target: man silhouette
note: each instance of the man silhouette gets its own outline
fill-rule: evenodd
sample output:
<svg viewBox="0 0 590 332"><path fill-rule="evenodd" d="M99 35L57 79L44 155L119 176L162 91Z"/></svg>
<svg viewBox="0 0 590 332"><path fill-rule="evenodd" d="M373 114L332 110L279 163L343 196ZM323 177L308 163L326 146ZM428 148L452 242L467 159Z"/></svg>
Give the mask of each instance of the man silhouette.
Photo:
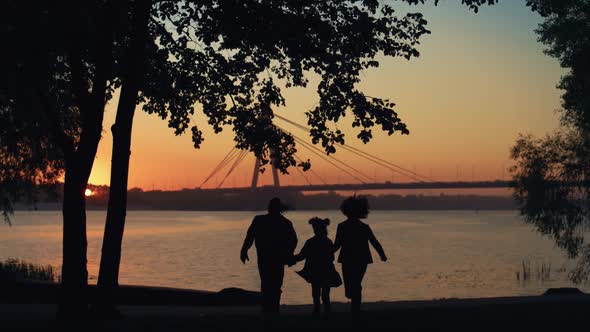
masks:
<svg viewBox="0 0 590 332"><path fill-rule="evenodd" d="M284 266L292 260L294 251L297 244L297 237L291 222L281 214L286 208L279 198L272 198L268 205L268 213L264 215L259 215L255 216L247 232L241 251L240 259L245 264L248 259L248 251L254 242L256 247L258 267L261 281L262 303L263 312L265 316L273 316L279 314L280 297L284 274Z"/></svg>

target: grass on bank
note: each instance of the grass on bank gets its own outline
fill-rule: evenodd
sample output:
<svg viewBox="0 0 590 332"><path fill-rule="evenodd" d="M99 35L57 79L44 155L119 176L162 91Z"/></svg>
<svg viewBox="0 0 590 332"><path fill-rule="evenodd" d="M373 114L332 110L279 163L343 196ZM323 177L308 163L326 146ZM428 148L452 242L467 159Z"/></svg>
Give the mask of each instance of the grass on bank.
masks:
<svg viewBox="0 0 590 332"><path fill-rule="evenodd" d="M40 265L31 263L17 259L8 259L3 262L0 262L0 281L15 281L28 280L45 281L60 282L60 275L57 269L50 265Z"/></svg>

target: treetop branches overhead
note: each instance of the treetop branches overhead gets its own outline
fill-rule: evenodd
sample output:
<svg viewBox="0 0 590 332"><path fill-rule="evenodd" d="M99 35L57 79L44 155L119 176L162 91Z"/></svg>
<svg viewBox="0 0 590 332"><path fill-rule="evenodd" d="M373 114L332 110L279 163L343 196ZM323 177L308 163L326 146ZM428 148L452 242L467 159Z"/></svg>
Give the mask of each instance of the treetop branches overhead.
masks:
<svg viewBox="0 0 590 332"><path fill-rule="evenodd" d="M392 6L375 1L237 1L159 1L153 9L150 27L159 58L170 60L162 72L169 83L164 89L158 84L143 90L144 110L168 118L169 124L179 135L191 127L195 147L199 147L204 138L200 129L190 123L194 103L200 103L210 125L219 133L226 124L234 127L236 147L252 151L266 163L272 158L283 172L296 164L293 154L296 150L293 138L272 126L273 108L286 104L277 81L283 82L287 86L306 86L308 82L307 73L316 73L321 80L317 88L320 101L307 115L314 143L321 143L327 153L335 152L335 144L344 142L344 134L339 130L331 130L329 123L338 121L349 109L353 117L353 126L360 128L357 137L366 143L372 138L372 128L377 124L390 135L396 132L408 134L408 129L394 110L394 103L380 98L369 98L356 88L361 70L379 66L374 57L379 54L409 59L419 56L417 48L420 37L429 33L421 13L398 15ZM464 1L463 3L474 9L483 4L492 4L496 1ZM404 0L408 4L424 3L424 1ZM271 151L279 151L271 157Z"/></svg>
<svg viewBox="0 0 590 332"><path fill-rule="evenodd" d="M393 6L374 1L161 1L155 3L152 9L140 97L144 110L167 119L178 135L190 128L196 148L204 139L201 130L191 123L195 103L201 104L210 125L219 133L226 124L234 127L237 147L250 150L268 162L272 146L281 153L275 157L282 171L296 163L292 155L296 150L293 138L272 126L272 108L286 103L278 83L288 86L307 86L307 72L316 73L322 79L317 89L321 101L307 114L313 141L321 144L328 153L335 152L335 143L344 142L343 132L331 129L330 122L338 121L350 109L360 139L367 143L372 137L372 127L376 125L389 134L396 132L407 134L408 130L395 111L393 102L377 98L369 98L356 88L361 70L380 65L374 58L378 54L409 59L418 56L419 38L428 32L425 19L418 12L397 16ZM120 76L129 60L123 56L129 40L129 6L116 1L64 2L59 4L28 7L18 1L8 1L1 15L3 36L9 48L2 55L2 76L0 80L0 133L3 170L0 179L4 184L19 178L57 180L63 175L65 153L75 152L85 123L92 122L99 110L81 112L80 107L104 104L120 85ZM464 1L473 9L495 1ZM103 98L101 94L100 81L108 84ZM423 0L398 0L411 4L425 3ZM104 49L112 51L108 58L99 52ZM104 17L110 17L108 28L103 25ZM101 98L101 102L93 104L91 98Z"/></svg>
<svg viewBox="0 0 590 332"><path fill-rule="evenodd" d="M529 4L542 15L546 18L536 31L539 36L539 41L547 46L545 53L559 60L561 66L570 70L567 74L563 76L558 87L564 91L562 98L562 122L566 125L570 125L586 131L590 130L590 77L590 62L588 58L588 51L590 47L590 17L590 1L586 0L528 0Z"/></svg>

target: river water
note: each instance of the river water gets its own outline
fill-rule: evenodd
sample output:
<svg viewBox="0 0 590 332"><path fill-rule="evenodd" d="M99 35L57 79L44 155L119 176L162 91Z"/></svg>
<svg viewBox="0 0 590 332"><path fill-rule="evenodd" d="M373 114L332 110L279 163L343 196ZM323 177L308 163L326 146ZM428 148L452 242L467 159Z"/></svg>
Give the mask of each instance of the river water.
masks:
<svg viewBox="0 0 590 332"><path fill-rule="evenodd" d="M540 294L549 287L573 287L567 278L567 273L572 264L549 238L542 237L522 221L515 211L373 211L367 220L389 256L389 262L380 262L374 253L375 263L370 265L364 283L364 301L486 297ZM239 253L246 230L255 212L149 211L129 211L124 238L120 283L200 289L216 291L228 287L237 287L255 290L259 288L254 247L250 253L251 261L244 266L239 259ZM61 258L61 214L57 211L17 211L12 218L12 226L0 225L0 259L17 258L37 263L59 266ZM96 282L104 223L106 212L91 210L88 214L88 266L91 284ZM339 211L295 211L284 214L293 222L299 237L299 249L313 231L306 221L313 216L329 217L332 221L328 234L333 238L337 223L344 219ZM311 303L310 286L294 272L304 265L300 263L295 267L287 268L283 293L283 303ZM525 282L517 279L517 272L522 271L523 262L531 272L531 277ZM332 300L345 301L343 287L332 290ZM543 279L536 274L544 265L550 272Z"/></svg>

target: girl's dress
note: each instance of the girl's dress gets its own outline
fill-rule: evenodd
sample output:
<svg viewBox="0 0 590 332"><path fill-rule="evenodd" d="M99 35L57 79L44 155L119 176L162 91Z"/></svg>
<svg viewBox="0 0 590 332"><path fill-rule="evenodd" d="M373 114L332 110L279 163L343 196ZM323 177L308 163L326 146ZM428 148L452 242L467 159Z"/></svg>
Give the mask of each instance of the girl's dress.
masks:
<svg viewBox="0 0 590 332"><path fill-rule="evenodd" d="M342 284L342 280L339 274L336 270L334 266L333 242L326 236L316 236L308 239L301 250L299 256L306 259L303 269L297 272L301 277L311 284L323 287L338 287Z"/></svg>

